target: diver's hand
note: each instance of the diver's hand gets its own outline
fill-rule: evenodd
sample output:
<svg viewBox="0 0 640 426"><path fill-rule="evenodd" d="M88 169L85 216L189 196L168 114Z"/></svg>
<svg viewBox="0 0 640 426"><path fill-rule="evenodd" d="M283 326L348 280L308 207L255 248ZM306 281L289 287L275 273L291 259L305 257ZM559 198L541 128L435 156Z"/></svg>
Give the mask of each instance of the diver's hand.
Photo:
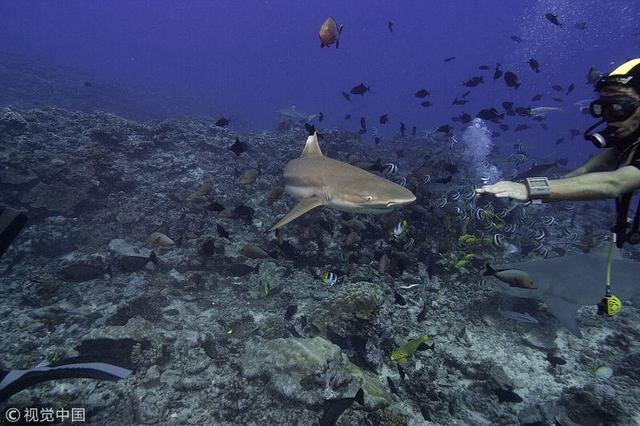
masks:
<svg viewBox="0 0 640 426"><path fill-rule="evenodd" d="M476 192L480 194L492 194L500 198L506 197L521 201L528 201L528 192L526 186L520 183L508 181L501 181L494 184L482 186L481 188L476 189Z"/></svg>

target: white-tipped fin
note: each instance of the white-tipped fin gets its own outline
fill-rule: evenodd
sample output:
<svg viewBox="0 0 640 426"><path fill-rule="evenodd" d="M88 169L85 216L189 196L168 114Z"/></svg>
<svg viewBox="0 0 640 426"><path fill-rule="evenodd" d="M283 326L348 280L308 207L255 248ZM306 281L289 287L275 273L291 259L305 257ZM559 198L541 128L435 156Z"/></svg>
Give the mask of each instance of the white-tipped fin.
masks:
<svg viewBox="0 0 640 426"><path fill-rule="evenodd" d="M307 140L301 156L302 157L306 158L323 156L323 155L319 146L317 135L317 132L314 132L314 134L309 136Z"/></svg>

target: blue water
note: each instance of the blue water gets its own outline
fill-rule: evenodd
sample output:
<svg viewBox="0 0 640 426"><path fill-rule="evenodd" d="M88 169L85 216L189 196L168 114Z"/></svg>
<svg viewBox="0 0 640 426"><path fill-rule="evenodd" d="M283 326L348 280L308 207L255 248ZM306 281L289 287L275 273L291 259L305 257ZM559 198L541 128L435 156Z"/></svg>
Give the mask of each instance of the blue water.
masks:
<svg viewBox="0 0 640 426"><path fill-rule="evenodd" d="M123 1L94 2L85 0L57 2L38 1L0 2L0 37L3 49L40 57L53 64L69 65L95 76L96 80L136 85L196 96L209 117L230 116L235 130L272 129L278 123L276 110L292 104L309 113L324 112L325 120L320 126L338 126L359 130L359 117L366 116L369 129L377 127L383 139L398 134L400 120L406 124L408 133L414 124L422 136L429 129L451 122L451 118L465 111L473 116L481 109L494 107L502 111L501 101L512 101L518 106L562 106L563 112L548 115L549 132L535 124L527 131L512 134L514 126L531 120L508 117L512 130L497 139L499 145L527 141L529 149L544 154L583 156L593 152L581 139L558 146L552 143L571 128L584 129L593 119L580 113L573 103L593 96L593 89L585 83L590 65L607 72L640 51L640 2L633 0L597 1L593 0L529 1L406 1L400 2L364 1ZM345 25L339 48L319 48L318 29L328 15ZM518 75L523 85L517 90L507 87L502 79L493 82L493 68L497 62ZM463 106L452 105L452 100L469 89L460 83L481 74L486 83L471 89L470 102ZM362 82L373 89L363 97L353 95L353 104L346 102L340 93ZM560 104L550 99L553 83L566 88L574 82L575 90ZM434 107L422 108L413 94L422 87L430 91ZM540 62L541 73L535 74L526 62L532 56ZM552 11L564 26L551 25L544 15ZM378 116L387 112L392 120L385 127L378 124ZM531 97L539 92L545 95L541 102L531 103ZM525 40L519 45L509 38L514 34ZM586 30L574 28L577 22L586 22ZM490 71L479 71L478 65L489 65ZM387 28L387 21L394 22L393 34ZM343 120L346 113L353 115L351 121ZM452 55L456 60L443 62Z"/></svg>

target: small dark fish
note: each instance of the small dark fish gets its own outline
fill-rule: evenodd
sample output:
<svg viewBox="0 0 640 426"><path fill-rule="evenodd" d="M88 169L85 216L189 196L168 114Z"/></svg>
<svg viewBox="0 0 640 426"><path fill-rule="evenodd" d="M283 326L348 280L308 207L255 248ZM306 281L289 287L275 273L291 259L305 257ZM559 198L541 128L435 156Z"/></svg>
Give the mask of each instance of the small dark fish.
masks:
<svg viewBox="0 0 640 426"><path fill-rule="evenodd" d="M565 365L567 361L560 357L558 357L552 354L553 353L548 353L546 359L552 366L553 367L555 367L559 365Z"/></svg>
<svg viewBox="0 0 640 426"><path fill-rule="evenodd" d="M216 224L216 229L219 236L228 240L230 235L222 225L218 224Z"/></svg>
<svg viewBox="0 0 640 426"><path fill-rule="evenodd" d="M380 124L386 124L389 120L388 114L384 114L380 116L379 120Z"/></svg>
<svg viewBox="0 0 640 426"><path fill-rule="evenodd" d="M495 388L495 393L498 398L498 402L509 402L518 403L524 401L521 397L510 389Z"/></svg>
<svg viewBox="0 0 640 426"><path fill-rule="evenodd" d="M453 120L453 121L457 121L463 123L469 123L471 120L472 119L470 115L466 113L461 113L458 117L454 117Z"/></svg>
<svg viewBox="0 0 640 426"><path fill-rule="evenodd" d="M427 309L427 305L426 300L423 304L423 306L417 317L417 322L421 322L425 320L426 319Z"/></svg>
<svg viewBox="0 0 640 426"><path fill-rule="evenodd" d="M475 116L485 120L487 120L496 122L504 118L504 114L499 114L497 110L494 108L490 108L492 109L484 109L478 112L479 113Z"/></svg>
<svg viewBox="0 0 640 426"><path fill-rule="evenodd" d="M545 16L548 21L557 26L562 26L558 19L557 15L556 15L552 13L546 13Z"/></svg>
<svg viewBox="0 0 640 426"><path fill-rule="evenodd" d="M522 107L517 107L516 106L515 111L519 116L521 116L525 117L530 115L530 108Z"/></svg>
<svg viewBox="0 0 640 426"><path fill-rule="evenodd" d="M529 65L534 72L538 73L540 72L539 68L539 64L537 60L533 58L530 58L528 62Z"/></svg>
<svg viewBox="0 0 640 426"><path fill-rule="evenodd" d="M477 77L473 77L467 81L463 83L464 86L469 87L475 87L482 83L483 83L483 77L481 76L475 76Z"/></svg>
<svg viewBox="0 0 640 426"><path fill-rule="evenodd" d="M316 130L314 126L309 123L305 123L304 126L309 136L311 136L315 133L317 133L317 136L319 140L324 140L324 136L321 134L316 132Z"/></svg>
<svg viewBox="0 0 640 426"><path fill-rule="evenodd" d="M364 393L361 387L353 398L340 398L327 400L325 404L326 408L319 422L320 426L331 426L335 425L340 417L347 409L351 407L354 401L355 401L364 406Z"/></svg>
<svg viewBox="0 0 640 426"><path fill-rule="evenodd" d="M402 137L405 137L405 131L406 127L404 123L402 122L400 122L400 132Z"/></svg>
<svg viewBox="0 0 640 426"><path fill-rule="evenodd" d="M286 310L284 315L284 319L287 321L290 321L293 317L297 311L297 305L289 305Z"/></svg>
<svg viewBox="0 0 640 426"><path fill-rule="evenodd" d="M428 90L424 89L420 89L415 93L415 97L419 98L423 98L430 95L430 93Z"/></svg>
<svg viewBox="0 0 640 426"><path fill-rule="evenodd" d="M528 129L531 127L526 124L519 124L515 129L514 131L516 132Z"/></svg>
<svg viewBox="0 0 640 426"><path fill-rule="evenodd" d="M367 129L366 124L366 119L365 117L361 117L360 119L361 133L365 133Z"/></svg>
<svg viewBox="0 0 640 426"><path fill-rule="evenodd" d="M564 143L564 137L562 137L558 139L555 142L556 145L558 145L562 143L563 141Z"/></svg>
<svg viewBox="0 0 640 426"><path fill-rule="evenodd" d="M513 102L504 101L503 103L502 101L502 105L506 112L507 111L513 111Z"/></svg>
<svg viewBox="0 0 640 426"><path fill-rule="evenodd" d="M251 208L247 206L241 205L233 209L234 213L239 216L252 216L254 213L254 209Z"/></svg>
<svg viewBox="0 0 640 426"><path fill-rule="evenodd" d="M441 126L436 129L436 132L441 133L445 133L447 134L453 130L453 128L451 125L447 124Z"/></svg>
<svg viewBox="0 0 640 426"><path fill-rule="evenodd" d="M492 131L491 134L491 136L495 138L496 137L498 137L502 134L496 131Z"/></svg>
<svg viewBox="0 0 640 426"><path fill-rule="evenodd" d="M536 94L532 99L532 101L540 101L542 99L543 95L541 94Z"/></svg>
<svg viewBox="0 0 640 426"><path fill-rule="evenodd" d="M207 206L207 210L211 211L218 212L218 213L225 210L226 209L225 206L217 202L212 202Z"/></svg>
<svg viewBox="0 0 640 426"><path fill-rule="evenodd" d="M370 87L365 86L363 83L360 83L360 84L352 88L350 92L351 92L351 94L364 96L364 92L365 94L368 90L370 93Z"/></svg>
<svg viewBox="0 0 640 426"><path fill-rule="evenodd" d="M457 58L454 56L451 57L448 57L444 59L444 62L449 62Z"/></svg>
<svg viewBox="0 0 640 426"><path fill-rule="evenodd" d="M518 78L516 74L510 71L506 71L504 75L504 80L506 83L508 87L513 87L516 89L521 85L518 81Z"/></svg>
<svg viewBox="0 0 640 426"><path fill-rule="evenodd" d="M446 184L450 182L452 180L452 176L451 175L445 178L439 179L435 179L434 182L442 184Z"/></svg>
<svg viewBox="0 0 640 426"><path fill-rule="evenodd" d="M524 42L522 41L524 40L519 37L515 35L513 35L510 37L514 42L519 43Z"/></svg>
<svg viewBox="0 0 640 426"><path fill-rule="evenodd" d="M562 86L558 85L554 85L553 84L552 89L559 92L562 92L563 90Z"/></svg>
<svg viewBox="0 0 640 426"><path fill-rule="evenodd" d="M417 131L417 127L416 126L412 126L411 132L412 136L416 136Z"/></svg>
<svg viewBox="0 0 640 426"><path fill-rule="evenodd" d="M429 107L433 105L430 101L426 100L428 101L424 101L419 104L424 107Z"/></svg>
<svg viewBox="0 0 640 426"><path fill-rule="evenodd" d="M392 377L387 376L386 378L390 389L393 393L399 396L400 396L399 392L397 388L391 378Z"/></svg>
<svg viewBox="0 0 640 426"><path fill-rule="evenodd" d="M480 65L478 68L481 70L488 70L491 68L487 65Z"/></svg>
<svg viewBox="0 0 640 426"><path fill-rule="evenodd" d="M585 30L587 25L587 23L585 22L580 22L575 24L575 28L579 30Z"/></svg>
<svg viewBox="0 0 640 426"><path fill-rule="evenodd" d="M595 85L601 77L602 74L594 67L592 65L589 70L587 76L587 84Z"/></svg>
<svg viewBox="0 0 640 426"><path fill-rule="evenodd" d="M406 307L407 305L407 303L404 297L399 293L395 290L394 291L394 298L395 304L400 306L402 307Z"/></svg>
<svg viewBox="0 0 640 426"><path fill-rule="evenodd" d="M214 122L217 127L225 127L230 123L230 119L223 117Z"/></svg>
<svg viewBox="0 0 640 426"><path fill-rule="evenodd" d="M510 129L509 125L505 124L500 124L500 126L499 126L501 130L506 131Z"/></svg>
<svg viewBox="0 0 640 426"><path fill-rule="evenodd" d="M237 156L238 156L244 152L248 151L249 147L246 143L240 142L240 141L238 137L237 136L235 141L228 149L232 151Z"/></svg>
<svg viewBox="0 0 640 426"><path fill-rule="evenodd" d="M404 370L400 364L399 363L395 364L397 365L398 372L400 376L403 381L405 380L406 374Z"/></svg>
<svg viewBox="0 0 640 426"><path fill-rule="evenodd" d="M563 102L563 99L558 97L552 97L551 99L557 102Z"/></svg>
<svg viewBox="0 0 640 426"><path fill-rule="evenodd" d="M501 64L497 62L493 76L493 79L494 81L498 79L503 75L503 71L500 68Z"/></svg>
<svg viewBox="0 0 640 426"><path fill-rule="evenodd" d="M87 281L97 278L103 277L105 272L104 268L96 266L90 264L78 263L74 263L76 264L71 264L64 267L59 271L63 278L67 280L72 281L80 282Z"/></svg>
<svg viewBox="0 0 640 426"><path fill-rule="evenodd" d="M390 32L392 33L393 31L393 27L394 23L392 21L388 21L387 25Z"/></svg>
<svg viewBox="0 0 640 426"><path fill-rule="evenodd" d="M466 98L471 92L471 90L468 90L459 97L463 98Z"/></svg>
<svg viewBox="0 0 640 426"><path fill-rule="evenodd" d="M560 159L559 160L558 158L557 163L562 166L566 166L568 163L568 158L566 157Z"/></svg>
<svg viewBox="0 0 640 426"><path fill-rule="evenodd" d="M88 81L85 81L84 84L85 87L92 87L92 83Z"/></svg>
<svg viewBox="0 0 640 426"><path fill-rule="evenodd" d="M319 112L318 115L318 121L321 122L323 121L324 117L324 116L323 112Z"/></svg>
<svg viewBox="0 0 640 426"><path fill-rule="evenodd" d="M344 91L342 91L342 94L345 99L350 102L352 102L350 95L350 94Z"/></svg>
<svg viewBox="0 0 640 426"><path fill-rule="evenodd" d="M259 264L254 267L241 263L237 263L229 265L225 269L225 275L233 277L240 277L245 276L253 272L259 272Z"/></svg>
<svg viewBox="0 0 640 426"><path fill-rule="evenodd" d="M459 169L455 164L451 163L445 163L443 167L444 170L451 174L455 174L459 172Z"/></svg>
<svg viewBox="0 0 640 426"><path fill-rule="evenodd" d="M455 98L453 102L454 105L463 105L467 103L468 101L467 99L463 99Z"/></svg>
<svg viewBox="0 0 640 426"><path fill-rule="evenodd" d="M566 94L567 95L568 95L573 91L575 87L573 83L571 83L568 88Z"/></svg>
<svg viewBox="0 0 640 426"><path fill-rule="evenodd" d="M381 139L379 137L375 137L374 140L374 142L377 146L381 141Z"/></svg>
<svg viewBox="0 0 640 426"><path fill-rule="evenodd" d="M351 114L346 114L344 118L344 120L349 120L351 118Z"/></svg>

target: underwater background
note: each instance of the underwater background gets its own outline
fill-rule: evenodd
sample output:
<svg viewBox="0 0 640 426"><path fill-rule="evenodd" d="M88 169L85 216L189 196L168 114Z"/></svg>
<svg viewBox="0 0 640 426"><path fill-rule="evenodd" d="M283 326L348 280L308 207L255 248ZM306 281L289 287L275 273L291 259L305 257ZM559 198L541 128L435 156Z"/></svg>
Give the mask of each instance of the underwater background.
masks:
<svg viewBox="0 0 640 426"><path fill-rule="evenodd" d="M595 120L584 107L595 97L593 80L640 53L640 3L633 0L431 1L154 1L0 1L0 206L24 211L29 222L0 260L0 363L4 372L77 357L107 356L131 375L47 381L14 394L0 381L3 422L8 408L85 408L87 424L271 424L416 425L421 424L640 425L640 286L637 248L631 247L615 267L624 308L614 319L598 316L591 297L602 297L599 254L615 217L613 200L524 206L474 193L481 184L536 175L557 177L574 169L599 151L581 135ZM417 201L383 216L314 209L275 232L269 229L296 205L284 189L283 168L301 153L313 124L323 153L413 191ZM532 297L500 288L486 266L516 263L531 265L531 271L553 284ZM343 26L335 43L321 49L318 31L328 17Z"/></svg>

